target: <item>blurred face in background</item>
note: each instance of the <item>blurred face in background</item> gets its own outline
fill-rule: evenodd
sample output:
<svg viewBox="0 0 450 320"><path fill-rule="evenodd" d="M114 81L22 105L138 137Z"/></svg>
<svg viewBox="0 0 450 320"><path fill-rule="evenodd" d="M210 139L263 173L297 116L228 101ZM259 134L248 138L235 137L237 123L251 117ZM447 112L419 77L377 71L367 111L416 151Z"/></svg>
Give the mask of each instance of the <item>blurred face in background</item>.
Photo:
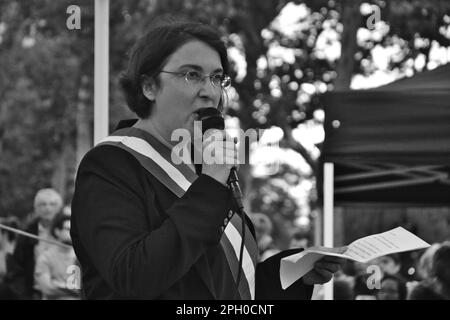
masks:
<svg viewBox="0 0 450 320"><path fill-rule="evenodd" d="M383 256L378 259L378 264L384 274L393 275L397 274L400 270L400 265L391 257L387 256Z"/></svg>
<svg viewBox="0 0 450 320"><path fill-rule="evenodd" d="M55 191L51 189L43 189L38 192L35 198L34 208L37 216L40 219L48 221L52 220L57 213L62 209L62 200L60 195Z"/></svg>
<svg viewBox="0 0 450 320"><path fill-rule="evenodd" d="M371 261L367 263L356 262L355 260L354 265L355 274L367 274L368 272L368 270L367 269L370 264L371 266Z"/></svg>

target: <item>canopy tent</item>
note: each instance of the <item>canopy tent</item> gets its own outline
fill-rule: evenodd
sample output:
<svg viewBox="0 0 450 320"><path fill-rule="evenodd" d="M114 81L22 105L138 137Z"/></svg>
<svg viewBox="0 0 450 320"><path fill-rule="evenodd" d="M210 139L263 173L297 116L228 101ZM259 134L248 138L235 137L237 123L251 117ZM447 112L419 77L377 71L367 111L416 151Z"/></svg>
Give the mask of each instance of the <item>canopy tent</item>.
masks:
<svg viewBox="0 0 450 320"><path fill-rule="evenodd" d="M450 204L450 63L430 71L425 71L410 78L406 78L378 88L367 90L333 92L325 95L326 116L325 125L325 138L322 156L323 163L327 162L334 163L334 202L339 203L371 202L382 203L418 203L430 205Z"/></svg>
<svg viewBox="0 0 450 320"><path fill-rule="evenodd" d="M324 203L323 231L324 237L324 245L332 247L334 235L333 209L335 204L358 203L391 203L441 205L450 203L450 63L433 70L420 73L410 78L401 79L390 84L373 89L355 91L351 90L330 92L324 95L325 115L325 138L321 159L323 166L323 185L318 184ZM325 299L333 299L333 282L325 284Z"/></svg>

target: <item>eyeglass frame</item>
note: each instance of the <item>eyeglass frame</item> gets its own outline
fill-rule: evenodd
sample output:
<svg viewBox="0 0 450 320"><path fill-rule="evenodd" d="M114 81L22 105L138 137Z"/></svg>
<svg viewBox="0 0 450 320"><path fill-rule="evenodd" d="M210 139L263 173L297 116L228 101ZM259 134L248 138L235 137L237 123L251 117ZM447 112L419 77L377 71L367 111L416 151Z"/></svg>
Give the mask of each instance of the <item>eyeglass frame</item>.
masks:
<svg viewBox="0 0 450 320"><path fill-rule="evenodd" d="M175 72L162 70L158 72L162 73L173 74L179 76L183 76L187 84L194 84L202 82L208 77L211 83L214 87L218 87L222 89L227 89L231 84L231 79L228 75L215 73L208 75L204 75L199 71L194 70L190 70L185 72ZM198 82L193 80L189 80L188 78L188 74L192 72L194 72L199 74L202 75L199 80ZM223 77L223 79L219 85L214 84L213 80L212 80L214 76L218 76L216 75ZM230 83L226 86L222 86L222 81L223 83L226 79Z"/></svg>

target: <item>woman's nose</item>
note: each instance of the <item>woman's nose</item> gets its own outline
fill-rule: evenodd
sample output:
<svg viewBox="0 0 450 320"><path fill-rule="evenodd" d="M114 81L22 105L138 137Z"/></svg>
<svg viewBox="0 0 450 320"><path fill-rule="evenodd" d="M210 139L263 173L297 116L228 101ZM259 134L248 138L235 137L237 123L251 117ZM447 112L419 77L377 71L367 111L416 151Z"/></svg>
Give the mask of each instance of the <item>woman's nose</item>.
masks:
<svg viewBox="0 0 450 320"><path fill-rule="evenodd" d="M211 77L206 76L202 79L201 84L201 89L204 90L209 93L216 95L220 93L220 88L213 84Z"/></svg>

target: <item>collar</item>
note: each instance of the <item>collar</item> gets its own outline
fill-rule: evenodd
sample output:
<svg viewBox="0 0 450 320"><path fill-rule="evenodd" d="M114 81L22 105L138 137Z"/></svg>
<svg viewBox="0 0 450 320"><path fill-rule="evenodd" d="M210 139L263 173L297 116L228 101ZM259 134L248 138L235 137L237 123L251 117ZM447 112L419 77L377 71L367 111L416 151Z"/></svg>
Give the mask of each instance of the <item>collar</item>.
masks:
<svg viewBox="0 0 450 320"><path fill-rule="evenodd" d="M138 122L139 119L126 119L119 121L118 126L117 124L116 130L132 127L136 129L136 130L140 130L145 132L151 135L163 145L169 149L171 151L173 147L173 145L164 139L159 133L154 126L152 122L149 122L149 126L145 129L146 130L139 128L133 126ZM189 162L188 166L192 171L196 172L195 166Z"/></svg>

